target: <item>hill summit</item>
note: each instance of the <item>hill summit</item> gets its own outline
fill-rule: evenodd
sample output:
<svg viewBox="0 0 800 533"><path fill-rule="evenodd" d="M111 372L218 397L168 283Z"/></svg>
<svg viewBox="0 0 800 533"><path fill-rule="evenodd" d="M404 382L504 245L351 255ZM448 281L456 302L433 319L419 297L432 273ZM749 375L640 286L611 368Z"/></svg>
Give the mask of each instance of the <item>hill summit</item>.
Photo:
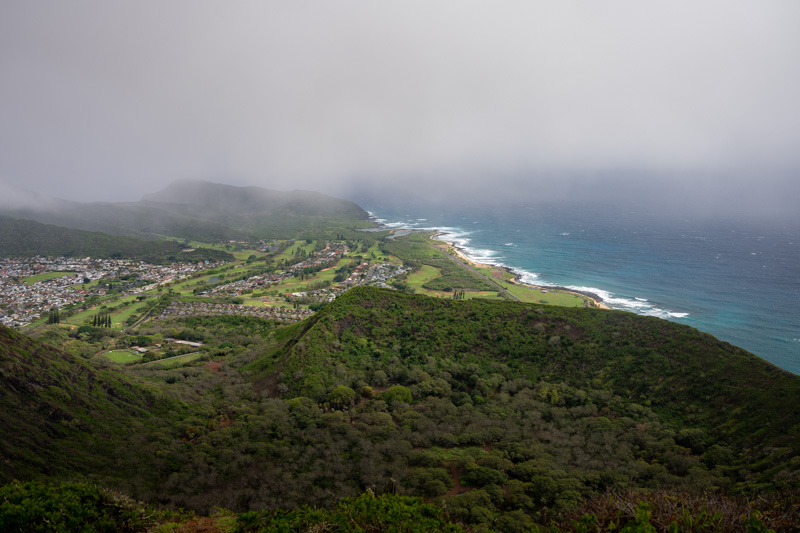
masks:
<svg viewBox="0 0 800 533"><path fill-rule="evenodd" d="M264 213L281 212L306 215L347 216L366 219L368 214L355 203L335 198L316 192L300 190L281 191L252 186L239 187L230 185L198 180L181 180L172 183L163 190L143 196L142 202L200 206L233 213Z"/></svg>

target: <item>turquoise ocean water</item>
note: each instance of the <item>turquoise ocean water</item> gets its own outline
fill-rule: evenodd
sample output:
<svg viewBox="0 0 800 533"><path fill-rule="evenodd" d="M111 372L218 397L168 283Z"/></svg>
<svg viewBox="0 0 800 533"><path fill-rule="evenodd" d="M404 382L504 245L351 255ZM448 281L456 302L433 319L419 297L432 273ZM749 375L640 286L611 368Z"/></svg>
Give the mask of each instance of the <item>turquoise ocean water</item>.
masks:
<svg viewBox="0 0 800 533"><path fill-rule="evenodd" d="M474 260L510 267L525 281L542 285L560 285L597 293L609 307L679 322L713 334L720 339L742 347L784 369L800 375L800 228L795 224L759 224L730 221L705 221L683 216L655 217L644 209L562 204L503 203L497 204L457 202L427 205L389 198L363 198L354 200L386 226L444 231L443 239L455 242Z"/></svg>

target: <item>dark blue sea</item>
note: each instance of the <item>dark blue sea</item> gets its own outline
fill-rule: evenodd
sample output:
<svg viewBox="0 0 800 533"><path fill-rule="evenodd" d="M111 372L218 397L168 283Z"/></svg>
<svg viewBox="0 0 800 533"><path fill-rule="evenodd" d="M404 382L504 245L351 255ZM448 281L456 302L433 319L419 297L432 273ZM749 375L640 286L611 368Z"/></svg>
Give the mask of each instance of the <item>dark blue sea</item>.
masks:
<svg viewBox="0 0 800 533"><path fill-rule="evenodd" d="M793 373L800 374L800 229L797 224L710 220L681 215L655 217L645 209L583 205L513 202L496 203L455 201L442 204L415 203L395 198L363 198L354 200L371 213L377 221L394 228L436 229L445 233L441 238L457 243L473 260L510 267L526 282L570 287L599 294L608 307L685 323L745 349Z"/></svg>

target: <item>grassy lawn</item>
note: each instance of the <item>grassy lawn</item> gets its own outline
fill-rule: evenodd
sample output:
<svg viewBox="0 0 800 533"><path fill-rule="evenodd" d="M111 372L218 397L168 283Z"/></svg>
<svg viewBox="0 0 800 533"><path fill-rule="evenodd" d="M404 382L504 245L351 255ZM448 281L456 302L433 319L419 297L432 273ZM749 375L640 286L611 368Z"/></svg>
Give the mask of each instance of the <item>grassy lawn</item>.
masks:
<svg viewBox="0 0 800 533"><path fill-rule="evenodd" d="M82 325L91 322L92 317L100 312L101 308L99 306L95 306L86 310L77 312L71 316L66 318L62 317L60 322L66 324Z"/></svg>
<svg viewBox="0 0 800 533"><path fill-rule="evenodd" d="M428 265L423 265L419 270L408 275L407 280L408 286L414 289L418 292L439 292L437 291L428 291L421 286L441 275L441 269Z"/></svg>
<svg viewBox="0 0 800 533"><path fill-rule="evenodd" d="M370 247L368 251L364 256L378 262L390 262L396 260L396 258L390 255L384 254L381 252L380 247L377 242ZM374 253L374 259L372 256Z"/></svg>
<svg viewBox="0 0 800 533"><path fill-rule="evenodd" d="M127 319L138 312L136 311L141 304L137 302L135 296L130 296L116 302L118 304L124 302L131 302L127 306L123 306L111 313L112 321L112 327L116 328L120 328L124 326Z"/></svg>
<svg viewBox="0 0 800 533"><path fill-rule="evenodd" d="M525 302L546 304L569 307L581 307L585 306L585 300L578 296L568 293L557 291L547 290L545 294L539 289L532 288L517 284L502 282L500 283L512 294L516 296Z"/></svg>
<svg viewBox="0 0 800 533"><path fill-rule="evenodd" d="M102 305L107 305L106 309L96 306L86 310L77 312L69 317L62 318L61 323L67 324L80 325L90 324L93 317L101 312L108 311L108 308L118 306L124 302L131 302L126 306L122 306L110 312L113 329L118 329L124 326L125 320L137 312L136 310L141 304L136 299L136 295L126 296L126 297L113 300L104 301Z"/></svg>
<svg viewBox="0 0 800 533"><path fill-rule="evenodd" d="M155 365L165 369L171 368L185 364L197 360L205 354L202 352L188 354L167 359L166 360L154 361L150 364Z"/></svg>
<svg viewBox="0 0 800 533"><path fill-rule="evenodd" d="M475 268L480 272L487 277L494 280L499 281L512 281L515 277L512 273L502 268L483 267L481 268Z"/></svg>
<svg viewBox="0 0 800 533"><path fill-rule="evenodd" d="M27 277L22 279L23 282L28 285L32 285L38 282L70 276L74 276L76 272L47 272Z"/></svg>
<svg viewBox="0 0 800 533"><path fill-rule="evenodd" d="M139 354L129 350L113 350L100 355L116 363L139 362L143 357Z"/></svg>
<svg viewBox="0 0 800 533"><path fill-rule="evenodd" d="M305 251L309 256L313 251L317 241L312 241L311 243L307 243L303 240L301 241L297 241L273 259L276 261L283 260L287 260L295 262L295 253L297 252L298 248Z"/></svg>
<svg viewBox="0 0 800 533"><path fill-rule="evenodd" d="M505 299L496 292L488 291L465 291L464 295L464 299L482 298L489 299L498 299L500 300ZM453 296L444 296L447 297L451 297ZM447 295L450 293L445 293Z"/></svg>
<svg viewBox="0 0 800 533"><path fill-rule="evenodd" d="M241 251L231 252L237 260L244 261L248 259L252 255L256 255L256 261L262 260L266 257L263 252L253 249L246 249Z"/></svg>
<svg viewBox="0 0 800 533"><path fill-rule="evenodd" d="M249 306L262 307L267 307L268 305L265 301L257 299L248 298L244 300L243 305Z"/></svg>

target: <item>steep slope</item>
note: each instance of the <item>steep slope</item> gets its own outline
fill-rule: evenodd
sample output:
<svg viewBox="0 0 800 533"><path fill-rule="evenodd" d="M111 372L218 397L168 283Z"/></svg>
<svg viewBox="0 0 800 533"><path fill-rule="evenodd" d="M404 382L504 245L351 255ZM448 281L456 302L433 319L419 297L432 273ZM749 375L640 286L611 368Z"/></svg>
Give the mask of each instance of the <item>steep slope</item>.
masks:
<svg viewBox="0 0 800 533"><path fill-rule="evenodd" d="M114 472L113 449L130 434L128 423L134 417L146 418L149 412L159 410L157 396L148 389L122 378L113 371L103 371L75 357L35 341L0 325L0 428L0 483L35 477Z"/></svg>
<svg viewBox="0 0 800 533"><path fill-rule="evenodd" d="M627 507L644 491L663 501L695 501L700 514L704 494L793 490L800 486L800 379L732 346L685 326L626 313L475 300L442 300L371 288L356 288L334 301L308 320L286 327L250 317L220 316L174 318L153 328L190 330L216 351L213 364L163 370L155 366L116 369L155 386L160 394L6 330L0 330L0 423L9 430L0 434L0 480L88 475L143 500L206 512L216 506L239 511L335 505L336 500L369 492L421 496L443 503L452 519L469 525L515 531L554 520L563 522L586 505L609 500L608 492L628 491ZM778 491L775 501L793 513L793 502Z"/></svg>
<svg viewBox="0 0 800 533"><path fill-rule="evenodd" d="M168 261L231 260L234 256L222 251L200 248L190 252L182 252L182 246L176 241L158 241L122 236L114 236L99 232L89 232L26 220L21 220L0 215L0 256L31 256L36 255L78 257L89 256L99 258L120 257L157 263Z"/></svg>
<svg viewBox="0 0 800 533"><path fill-rule="evenodd" d="M542 394L543 409L578 407L593 403L602 414L604 405L620 417L643 413L676 432L675 442L707 464L728 464L729 481L747 484L770 483L798 484L800 460L800 378L738 348L689 327L654 318L613 311L562 308L480 300L453 301L414 296L370 288L352 290L305 324L298 324L282 350L251 364L253 370L267 376L279 370L285 389L322 402L335 386L375 381L408 386L416 398L424 398L431 389L439 396L486 400L526 389ZM747 475L734 473L735 465L754 469Z"/></svg>

